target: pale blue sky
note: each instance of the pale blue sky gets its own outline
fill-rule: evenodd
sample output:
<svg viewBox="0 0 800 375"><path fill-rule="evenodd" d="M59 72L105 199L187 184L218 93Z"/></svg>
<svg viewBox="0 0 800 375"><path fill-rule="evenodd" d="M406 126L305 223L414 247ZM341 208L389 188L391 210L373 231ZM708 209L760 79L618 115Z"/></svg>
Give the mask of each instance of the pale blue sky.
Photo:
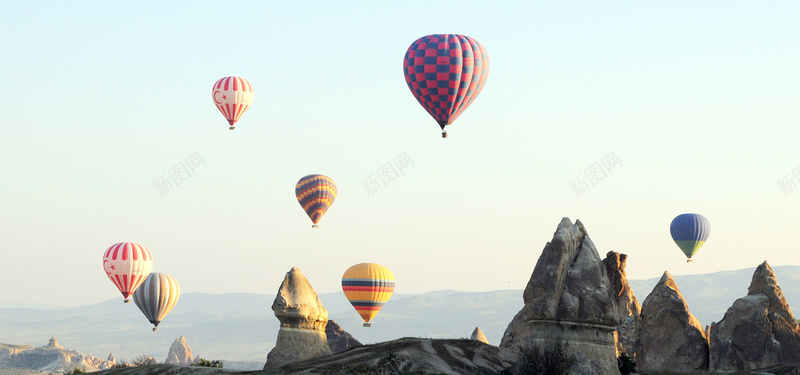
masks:
<svg viewBox="0 0 800 375"><path fill-rule="evenodd" d="M459 1L337 2L54 2L31 1L6 3L0 16L0 100L3 116L0 137L0 227L0 302L75 306L120 296L100 267L103 250L115 242L130 241L147 245L155 259L153 271L173 275L185 292L275 292L288 269L297 265L319 293L339 291L341 274L353 263L378 262L393 270L400 294L450 289L477 291L524 288L541 250L563 216L581 220L603 256L609 249L629 254L628 277L641 279L659 277L666 269L675 275L754 267L766 259L773 265L800 264L800 248L793 233L800 218L800 192L783 195L776 182L800 166L800 4L793 2L465 2ZM437 125L409 93L401 70L404 51L416 38L432 33L459 33L481 41L492 61L484 90L441 140ZM254 104L231 132L210 99L211 84L227 74L245 77L256 87ZM316 231L294 198L294 183L311 172L328 175L338 183L339 197ZM701 212L712 224L710 239L689 266L668 233L671 219L682 212ZM613 151L624 165L578 197L569 182ZM197 151L208 165L161 197L153 182ZM415 165L370 197L361 183L404 151Z"/></svg>

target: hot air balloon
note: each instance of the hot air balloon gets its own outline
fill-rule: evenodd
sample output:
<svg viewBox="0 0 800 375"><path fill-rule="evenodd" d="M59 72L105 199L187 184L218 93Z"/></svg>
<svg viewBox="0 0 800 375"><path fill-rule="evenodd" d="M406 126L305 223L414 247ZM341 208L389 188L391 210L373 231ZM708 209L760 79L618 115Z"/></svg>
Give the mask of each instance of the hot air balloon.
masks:
<svg viewBox="0 0 800 375"><path fill-rule="evenodd" d="M128 297L139 287L151 271L153 264L151 253L146 247L140 244L128 242L122 242L110 246L105 252L103 258L103 267L108 277L120 291L125 299L124 302L129 303Z"/></svg>
<svg viewBox="0 0 800 375"><path fill-rule="evenodd" d="M442 129L442 137L447 138L445 126L452 124L475 99L483 88L489 72L489 57L483 46L476 40L467 36L455 34L434 34L419 38L407 49L404 59L403 68L406 81L413 95L423 107L438 123Z"/></svg>
<svg viewBox="0 0 800 375"><path fill-rule="evenodd" d="M383 306L390 298L394 290L395 282L394 276L389 269L379 264L373 263L361 263L353 266L346 270L342 278L342 288L346 297L357 311L364 321L363 327L371 327L369 321L374 318Z"/></svg>
<svg viewBox="0 0 800 375"><path fill-rule="evenodd" d="M215 104L222 114L228 121L230 130L236 129L234 125L242 115L252 104L254 96L254 91L252 86L246 79L235 76L228 76L220 79L216 82L212 88L212 97Z"/></svg>
<svg viewBox="0 0 800 375"><path fill-rule="evenodd" d="M302 178L297 182L295 191L297 199L301 206L313 223L312 228L317 228L319 221L333 203L337 194L337 189L333 180L326 176L319 174L312 174Z"/></svg>
<svg viewBox="0 0 800 375"><path fill-rule="evenodd" d="M710 231L710 223L705 217L699 214L689 213L685 213L677 216L672 222L670 228L671 235L673 239L687 257L687 262L691 262L691 259L703 245L709 237Z"/></svg>
<svg viewBox="0 0 800 375"><path fill-rule="evenodd" d="M145 316L154 326L153 331L157 331L157 326L175 306L180 296L180 287L176 280L167 274L159 273L151 273L142 285L133 294L133 299L135 303Z"/></svg>

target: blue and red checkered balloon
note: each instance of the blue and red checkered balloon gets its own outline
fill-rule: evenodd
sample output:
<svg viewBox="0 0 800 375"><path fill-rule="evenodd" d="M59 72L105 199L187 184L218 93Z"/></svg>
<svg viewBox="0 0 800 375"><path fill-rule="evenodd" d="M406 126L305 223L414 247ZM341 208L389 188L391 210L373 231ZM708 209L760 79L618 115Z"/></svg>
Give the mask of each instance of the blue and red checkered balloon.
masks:
<svg viewBox="0 0 800 375"><path fill-rule="evenodd" d="M428 113L436 120L442 129L447 125L451 125L467 107L472 103L483 88L489 72L489 58L483 46L476 40L467 36L454 34L433 34L417 39L408 49L405 55L403 66L406 81L411 92Z"/></svg>

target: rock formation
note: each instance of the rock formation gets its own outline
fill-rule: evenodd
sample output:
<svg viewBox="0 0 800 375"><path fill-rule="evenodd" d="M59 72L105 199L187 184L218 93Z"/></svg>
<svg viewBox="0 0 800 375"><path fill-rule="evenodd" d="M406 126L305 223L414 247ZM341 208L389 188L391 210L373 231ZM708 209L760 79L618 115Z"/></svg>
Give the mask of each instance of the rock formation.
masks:
<svg viewBox="0 0 800 375"><path fill-rule="evenodd" d="M616 332L617 342L617 352L625 354L632 358L634 355L634 348L637 337L636 332L636 326L640 318L641 307L628 282L625 271L627 255L611 251L606 254L606 257L603 262L613 289L613 295L617 303L618 327Z"/></svg>
<svg viewBox="0 0 800 375"><path fill-rule="evenodd" d="M279 289L276 297L272 305L272 309L280 322L280 328L275 347L269 352L264 368L266 370L299 360L312 358L333 353L327 343L325 328L328 321L328 312L323 306L316 293L308 281L298 268L293 267L286 275Z"/></svg>
<svg viewBox="0 0 800 375"><path fill-rule="evenodd" d="M334 320L328 320L325 330L327 338L327 344L333 353L337 353L356 346L361 346L362 344L350 334L342 329Z"/></svg>
<svg viewBox="0 0 800 375"><path fill-rule="evenodd" d="M29 345L20 345L0 344L0 361L7 359L11 356L22 352L28 350L35 348Z"/></svg>
<svg viewBox="0 0 800 375"><path fill-rule="evenodd" d="M55 338L56 337L51 337L48 344L43 347L48 348L52 348L59 349L63 349L63 346L60 345Z"/></svg>
<svg viewBox="0 0 800 375"><path fill-rule="evenodd" d="M578 362L571 370L572 374L593 375L604 375L619 374L614 333L618 325L617 307L609 277L596 249L579 219L573 225L568 218L563 218L550 242L545 245L523 294L524 306L507 327L499 347L512 349L547 345L548 341L560 340L566 343L570 352L577 356Z"/></svg>
<svg viewBox="0 0 800 375"><path fill-rule="evenodd" d="M107 359L107 361L113 364L116 364L116 361L114 355L113 357L113 353L109 353L109 355Z"/></svg>
<svg viewBox="0 0 800 375"><path fill-rule="evenodd" d="M26 345L22 346L14 345L0 344L0 368L21 369L54 373L60 373L73 372L75 368L90 372L113 367L114 363L93 356L81 354L73 350L65 349L52 337L48 344L37 348Z"/></svg>
<svg viewBox="0 0 800 375"><path fill-rule="evenodd" d="M662 277L653 290L647 297L641 307L641 317L636 328L638 336L635 352L635 360L639 370L672 371L679 372L702 371L708 370L708 343L706 334L701 324L690 312L684 298L671 275L665 271Z"/></svg>
<svg viewBox="0 0 800 375"><path fill-rule="evenodd" d="M486 337L482 331L479 327L476 327L471 335L470 339L472 340L476 340L484 343L489 344L489 343Z"/></svg>
<svg viewBox="0 0 800 375"><path fill-rule="evenodd" d="M179 364L188 365L194 362L191 349L188 344L184 336L181 336L174 341L169 350L167 357L164 362L166 364Z"/></svg>
<svg viewBox="0 0 800 375"><path fill-rule="evenodd" d="M771 267L764 261L754 272L747 296L737 299L727 311L720 323L711 323L710 334L710 371L729 371L758 369L782 363L800 364L800 328L785 299Z"/></svg>

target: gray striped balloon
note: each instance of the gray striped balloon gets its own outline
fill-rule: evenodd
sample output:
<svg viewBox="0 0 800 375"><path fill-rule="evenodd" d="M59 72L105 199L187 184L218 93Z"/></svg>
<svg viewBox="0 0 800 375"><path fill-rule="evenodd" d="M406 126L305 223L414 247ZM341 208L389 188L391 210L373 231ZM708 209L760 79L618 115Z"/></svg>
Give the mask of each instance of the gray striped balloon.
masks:
<svg viewBox="0 0 800 375"><path fill-rule="evenodd" d="M180 296L180 289L179 285L175 279L168 275L163 273L151 273L147 278L133 294L133 299L136 305L154 326L153 331L157 331L157 326L175 306Z"/></svg>

